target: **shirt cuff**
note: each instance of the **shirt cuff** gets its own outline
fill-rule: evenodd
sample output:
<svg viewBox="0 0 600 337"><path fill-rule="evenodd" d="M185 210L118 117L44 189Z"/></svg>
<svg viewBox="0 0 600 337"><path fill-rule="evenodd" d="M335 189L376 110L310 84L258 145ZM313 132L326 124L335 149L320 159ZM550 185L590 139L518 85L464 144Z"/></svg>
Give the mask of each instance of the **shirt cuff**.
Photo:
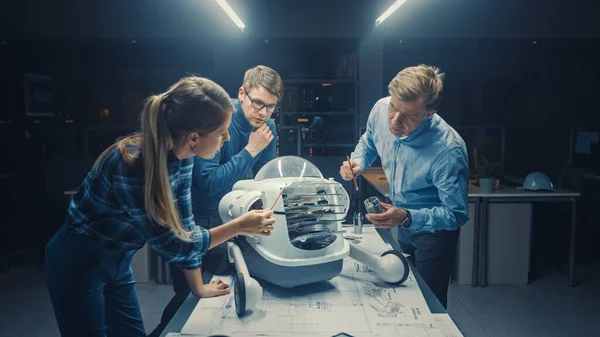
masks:
<svg viewBox="0 0 600 337"><path fill-rule="evenodd" d="M412 221L409 230L412 232L419 232L423 231L424 226L426 222L427 215L425 211L424 210L420 210L406 209L411 213Z"/></svg>
<svg viewBox="0 0 600 337"><path fill-rule="evenodd" d="M351 158L351 161L355 164L359 165L363 171L365 170L365 166L363 158L357 157L353 157L355 158Z"/></svg>
<svg viewBox="0 0 600 337"><path fill-rule="evenodd" d="M209 249L211 242L212 237L210 231L205 228L201 226L196 225L191 233L191 238L195 245L198 251L202 253L202 255L206 254Z"/></svg>
<svg viewBox="0 0 600 337"><path fill-rule="evenodd" d="M185 269L189 270L198 269L202 264L202 260L205 255L209 249L211 241L211 236L210 231L200 226L194 226L194 228L191 232L191 239L194 245L192 249L195 249L196 251L195 257L177 262L174 262L173 265L181 269Z"/></svg>
<svg viewBox="0 0 600 337"><path fill-rule="evenodd" d="M248 151L246 148L243 148L241 152L239 153L246 162L254 163L254 161L255 157L252 157L252 156ZM258 153L257 156L258 157L262 151Z"/></svg>

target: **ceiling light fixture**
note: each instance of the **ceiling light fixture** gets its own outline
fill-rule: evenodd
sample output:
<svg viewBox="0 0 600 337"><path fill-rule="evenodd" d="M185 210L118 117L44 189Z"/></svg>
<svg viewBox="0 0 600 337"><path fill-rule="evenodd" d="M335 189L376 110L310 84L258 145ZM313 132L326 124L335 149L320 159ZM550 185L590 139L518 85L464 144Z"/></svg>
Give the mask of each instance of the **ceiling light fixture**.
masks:
<svg viewBox="0 0 600 337"><path fill-rule="evenodd" d="M242 21L237 15L235 12L225 0L216 0L216 1L223 9L226 13L237 26L243 31L244 31L245 27L246 27Z"/></svg>
<svg viewBox="0 0 600 337"><path fill-rule="evenodd" d="M375 21L375 25L376 27L379 25L385 20L394 12L404 4L407 0L398 0L393 4Z"/></svg>

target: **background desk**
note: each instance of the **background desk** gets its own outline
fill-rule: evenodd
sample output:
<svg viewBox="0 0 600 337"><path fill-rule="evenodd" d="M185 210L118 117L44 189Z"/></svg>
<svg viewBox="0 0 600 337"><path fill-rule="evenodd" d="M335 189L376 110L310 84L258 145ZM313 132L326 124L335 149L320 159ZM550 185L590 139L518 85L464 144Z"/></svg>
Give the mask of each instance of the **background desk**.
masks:
<svg viewBox="0 0 600 337"><path fill-rule="evenodd" d="M70 201L73 197L79 190L79 188L75 188L67 190L64 193L65 197L66 195L69 201Z"/></svg>
<svg viewBox="0 0 600 337"><path fill-rule="evenodd" d="M165 337L169 332L180 332L183 328L189 317L196 306L200 298L190 295L188 297L174 316L161 335L161 337ZM427 304L432 313L446 313L446 311L415 269L411 264L411 268ZM389 243L395 250L400 251L399 243L391 237L389 230L377 229L377 231L385 242ZM203 272L203 279L205 283L209 282L213 275L207 272Z"/></svg>
<svg viewBox="0 0 600 337"><path fill-rule="evenodd" d="M572 206L571 215L569 249L568 286L574 286L575 272L576 200L580 193L564 190L535 192L509 187L503 187L492 193L481 193L479 187L470 185L468 194L469 206L469 221L461 229L454 272L454 277L461 285L469 284L474 286L492 284L527 284L529 280L530 254L531 246L532 202L570 202ZM367 184L382 196L389 199L389 184L381 167L374 167L366 169L362 176ZM364 184L361 192L365 192Z"/></svg>

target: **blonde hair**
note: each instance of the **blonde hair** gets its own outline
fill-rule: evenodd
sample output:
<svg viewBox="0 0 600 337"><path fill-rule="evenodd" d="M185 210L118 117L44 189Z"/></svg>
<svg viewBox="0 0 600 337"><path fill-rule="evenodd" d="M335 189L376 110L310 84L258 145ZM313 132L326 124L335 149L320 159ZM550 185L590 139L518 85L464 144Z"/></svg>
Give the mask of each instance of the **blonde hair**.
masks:
<svg viewBox="0 0 600 337"><path fill-rule="evenodd" d="M284 90L284 86L280 76L274 69L262 65L258 65L246 71L244 77L242 86L244 90L249 91L255 87L260 86L267 90L268 92L277 97L279 102L283 96Z"/></svg>
<svg viewBox="0 0 600 337"><path fill-rule="evenodd" d="M420 65L406 68L400 71L389 84L388 88L391 95L403 101L410 102L423 99L425 103L424 107L427 111L431 111L437 108L441 101L443 93L443 81L446 75L437 67L425 65Z"/></svg>
<svg viewBox="0 0 600 337"><path fill-rule="evenodd" d="M173 85L164 93L148 97L141 115L141 125L142 133L134 134L119 140L100 155L95 165L100 165L105 156L116 146L125 161L130 164L137 162L141 158L144 169L144 203L146 211L151 218L159 224L170 228L179 239L190 241L190 233L182 225L172 192L168 176L167 161L168 152L176 147L184 145L186 136L194 132L205 135L219 128L226 120L228 115L232 113L233 109L229 96L223 88L214 82L204 78L192 76L183 78ZM128 151L132 147L140 149L137 153Z"/></svg>

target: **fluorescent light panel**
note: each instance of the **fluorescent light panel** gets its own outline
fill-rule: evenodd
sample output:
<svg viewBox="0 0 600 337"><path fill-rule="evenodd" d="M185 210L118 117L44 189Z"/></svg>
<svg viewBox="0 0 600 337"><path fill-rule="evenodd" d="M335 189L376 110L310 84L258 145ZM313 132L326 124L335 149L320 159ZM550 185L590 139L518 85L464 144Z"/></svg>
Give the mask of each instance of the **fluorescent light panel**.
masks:
<svg viewBox="0 0 600 337"><path fill-rule="evenodd" d="M244 23L242 21L226 1L227 0L216 0L216 1L223 9L233 22L243 31L244 31L245 27Z"/></svg>
<svg viewBox="0 0 600 337"><path fill-rule="evenodd" d="M376 27L382 23L385 20L393 13L404 4L407 0L398 0L393 4L375 21L375 25Z"/></svg>

